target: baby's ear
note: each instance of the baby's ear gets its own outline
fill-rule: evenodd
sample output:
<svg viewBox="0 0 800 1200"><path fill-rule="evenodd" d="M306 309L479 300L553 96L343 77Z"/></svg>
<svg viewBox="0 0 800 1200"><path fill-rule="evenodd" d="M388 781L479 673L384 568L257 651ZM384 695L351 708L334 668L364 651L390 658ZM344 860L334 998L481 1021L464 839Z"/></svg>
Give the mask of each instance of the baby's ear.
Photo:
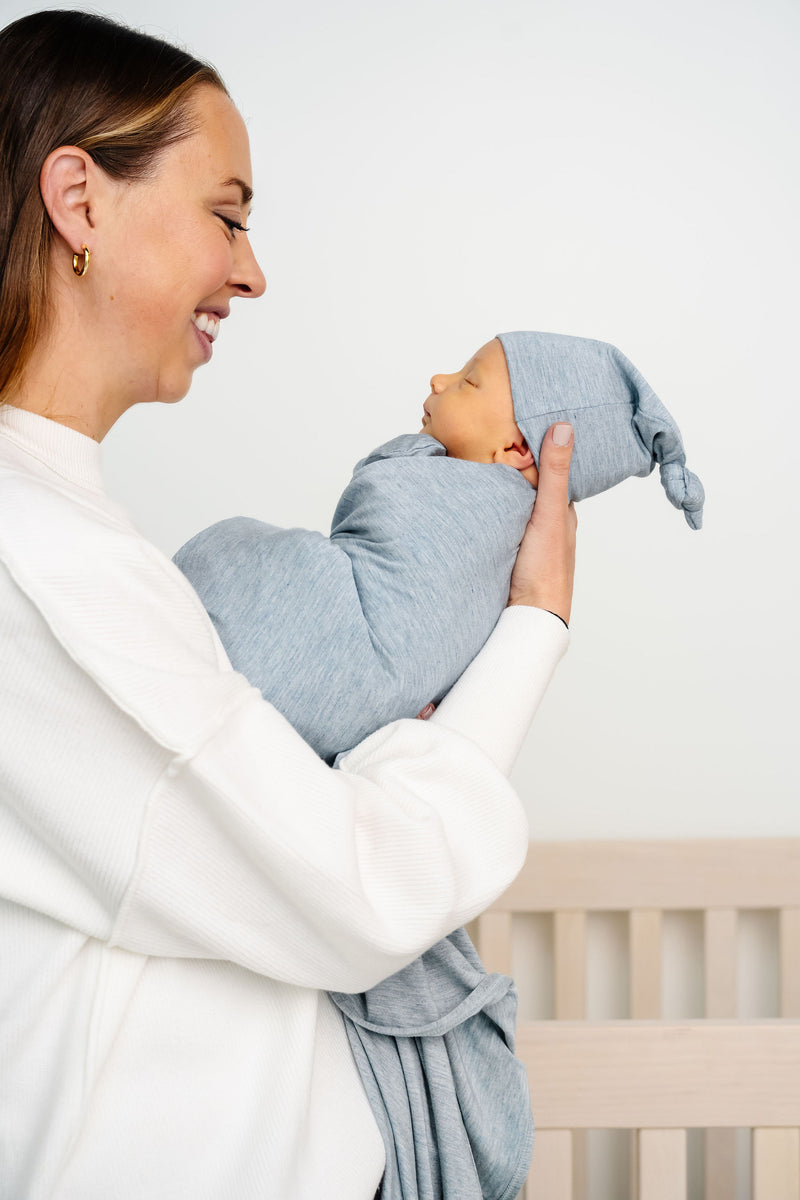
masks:
<svg viewBox="0 0 800 1200"><path fill-rule="evenodd" d="M518 470L523 471L534 466L534 457L525 439L520 435L512 443L495 452L494 461L504 463Z"/></svg>

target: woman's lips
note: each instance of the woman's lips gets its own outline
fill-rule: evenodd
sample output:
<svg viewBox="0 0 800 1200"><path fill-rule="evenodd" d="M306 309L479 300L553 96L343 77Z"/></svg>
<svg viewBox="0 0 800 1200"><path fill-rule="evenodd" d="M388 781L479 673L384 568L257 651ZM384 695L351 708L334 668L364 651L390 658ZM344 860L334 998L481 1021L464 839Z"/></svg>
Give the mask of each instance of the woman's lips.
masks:
<svg viewBox="0 0 800 1200"><path fill-rule="evenodd" d="M215 313L201 310L196 310L192 315L191 321L194 327L195 333L203 352L204 361L209 361L212 356L212 347L219 333L221 317Z"/></svg>
<svg viewBox="0 0 800 1200"><path fill-rule="evenodd" d="M208 334L203 332L193 322L193 328L194 334L200 346L204 362L210 361L213 353L213 343Z"/></svg>

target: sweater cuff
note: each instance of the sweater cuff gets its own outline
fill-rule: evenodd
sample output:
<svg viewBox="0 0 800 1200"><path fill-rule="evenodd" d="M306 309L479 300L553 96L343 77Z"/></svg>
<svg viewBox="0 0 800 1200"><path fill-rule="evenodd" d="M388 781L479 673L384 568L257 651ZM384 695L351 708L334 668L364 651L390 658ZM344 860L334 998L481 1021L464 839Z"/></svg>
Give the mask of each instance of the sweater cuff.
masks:
<svg viewBox="0 0 800 1200"><path fill-rule="evenodd" d="M504 774L509 775L532 720L557 666L569 644L570 634L562 619L543 609L520 605L506 608L485 645L430 718L478 744Z"/></svg>

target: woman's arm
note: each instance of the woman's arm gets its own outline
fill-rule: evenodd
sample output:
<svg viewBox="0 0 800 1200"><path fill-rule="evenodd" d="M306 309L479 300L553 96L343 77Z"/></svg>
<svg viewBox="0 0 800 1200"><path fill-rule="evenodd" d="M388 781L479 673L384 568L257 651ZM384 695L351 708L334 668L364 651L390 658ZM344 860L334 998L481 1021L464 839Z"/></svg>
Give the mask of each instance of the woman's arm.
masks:
<svg viewBox="0 0 800 1200"><path fill-rule="evenodd" d="M362 990L406 964L447 932L471 919L511 884L527 852L528 826L518 800L497 769L507 773L569 637L559 615L569 615L574 565L576 519L566 500L572 441L558 447L549 432L541 453L539 491L515 575L515 604L429 723L403 720L375 733L342 760L339 773L327 770L273 713L270 737L257 736L264 712L257 704L236 719L245 724L192 762L185 798L174 792L151 852L149 871L135 884L115 938L141 952L164 936L160 921L182 908L185 923L197 919L197 882L216 877L229 914L218 903L204 904L203 941L213 928L220 958L235 950L236 962L292 982L345 991ZM208 825L210 804L218 813L212 824L233 819L230 862L208 874L208 862L184 857L172 867L187 875L181 882L170 878L170 901L153 906L150 892L169 876L178 825L194 826L190 844L214 846ZM247 749L262 740L274 757L273 786L265 813L257 796L263 769ZM176 922L164 953L186 953L187 924ZM253 924L243 924L240 913L247 896L259 897ZM242 870L242 850L250 850L248 870ZM243 797L233 809L229 803L231 792ZM162 914L157 924L148 918L156 907ZM239 763L237 779L230 774L232 761ZM230 741L240 740L239 755Z"/></svg>
<svg viewBox="0 0 800 1200"><path fill-rule="evenodd" d="M264 975L311 987L358 992L390 974L488 905L515 878L527 850L527 824L519 800L491 758L493 725L464 726L455 710L450 723L405 720L379 731L355 750L342 771L331 771L243 678L219 667L212 633L198 600L173 566L113 516L91 519L48 489L16 491L10 479L3 498L8 519L0 533L0 547L10 567L9 601L17 615L4 682L20 731L8 743L11 790L0 850L0 882L5 896L102 940L146 955L227 959ZM503 671L502 641L491 639L459 687L461 712L521 722L533 714L542 679ZM538 668L547 677L564 648L564 628L554 616L534 618L555 632ZM31 677L34 652L42 661Z"/></svg>

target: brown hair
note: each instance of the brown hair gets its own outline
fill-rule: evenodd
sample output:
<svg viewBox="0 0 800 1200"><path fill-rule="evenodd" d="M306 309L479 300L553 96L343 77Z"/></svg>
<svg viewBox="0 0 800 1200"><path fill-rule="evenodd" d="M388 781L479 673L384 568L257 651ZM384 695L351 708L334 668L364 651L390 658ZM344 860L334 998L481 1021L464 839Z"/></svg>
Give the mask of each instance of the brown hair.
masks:
<svg viewBox="0 0 800 1200"><path fill-rule="evenodd" d="M0 31L0 291L0 396L21 374L45 325L48 301L48 263L54 229L40 195L39 178L44 159L60 145L74 145L85 150L100 167L115 179L137 180L146 176L163 149L193 132L186 102L191 92L203 83L227 91L216 71L175 46L90 12L44 11L20 19Z"/></svg>

